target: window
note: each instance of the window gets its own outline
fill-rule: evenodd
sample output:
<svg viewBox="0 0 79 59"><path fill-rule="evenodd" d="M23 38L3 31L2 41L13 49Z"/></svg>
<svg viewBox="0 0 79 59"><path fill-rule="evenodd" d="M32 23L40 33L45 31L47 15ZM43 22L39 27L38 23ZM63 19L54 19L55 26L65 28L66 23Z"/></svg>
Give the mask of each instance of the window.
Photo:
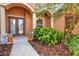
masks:
<svg viewBox="0 0 79 59"><path fill-rule="evenodd" d="M38 19L36 23L37 23L36 27L43 27L43 20L42 19Z"/></svg>

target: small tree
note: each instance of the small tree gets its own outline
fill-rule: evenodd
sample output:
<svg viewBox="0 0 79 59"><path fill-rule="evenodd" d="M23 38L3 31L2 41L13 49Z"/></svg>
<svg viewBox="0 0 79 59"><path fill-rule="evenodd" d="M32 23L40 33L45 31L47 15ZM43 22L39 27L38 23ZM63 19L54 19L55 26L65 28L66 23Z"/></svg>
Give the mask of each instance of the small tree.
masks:
<svg viewBox="0 0 79 59"><path fill-rule="evenodd" d="M58 11L59 12L59 14L64 14L65 15L65 27L64 27L65 29L64 29L64 38L66 40L70 39L73 30L73 31L79 20L79 4L75 4L75 3L65 3L60 10ZM57 14L58 14L58 13Z"/></svg>

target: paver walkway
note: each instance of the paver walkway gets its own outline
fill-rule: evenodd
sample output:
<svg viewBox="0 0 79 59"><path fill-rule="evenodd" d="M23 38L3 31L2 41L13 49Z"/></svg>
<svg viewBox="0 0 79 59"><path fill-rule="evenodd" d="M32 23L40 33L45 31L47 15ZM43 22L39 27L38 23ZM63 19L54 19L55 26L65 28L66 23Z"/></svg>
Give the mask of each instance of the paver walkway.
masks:
<svg viewBox="0 0 79 59"><path fill-rule="evenodd" d="M29 43L26 38L27 37L22 37L24 36L20 37L16 37L14 38L12 50L10 56L39 56L37 52L35 50Z"/></svg>

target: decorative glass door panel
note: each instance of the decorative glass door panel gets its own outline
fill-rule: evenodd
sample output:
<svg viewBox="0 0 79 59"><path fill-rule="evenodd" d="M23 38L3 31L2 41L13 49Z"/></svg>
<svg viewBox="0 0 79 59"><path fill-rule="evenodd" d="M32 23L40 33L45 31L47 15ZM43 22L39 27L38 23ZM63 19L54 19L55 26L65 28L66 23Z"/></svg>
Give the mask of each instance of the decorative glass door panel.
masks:
<svg viewBox="0 0 79 59"><path fill-rule="evenodd" d="M24 32L24 19L23 18L19 18L18 16L18 18L14 17L10 17L10 33L14 35L18 35L22 34L23 36Z"/></svg>
<svg viewBox="0 0 79 59"><path fill-rule="evenodd" d="M14 18L10 18L10 33L12 34L16 34L16 19Z"/></svg>
<svg viewBox="0 0 79 59"><path fill-rule="evenodd" d="M18 20L18 32L19 34L23 34L23 20L24 19L20 18Z"/></svg>

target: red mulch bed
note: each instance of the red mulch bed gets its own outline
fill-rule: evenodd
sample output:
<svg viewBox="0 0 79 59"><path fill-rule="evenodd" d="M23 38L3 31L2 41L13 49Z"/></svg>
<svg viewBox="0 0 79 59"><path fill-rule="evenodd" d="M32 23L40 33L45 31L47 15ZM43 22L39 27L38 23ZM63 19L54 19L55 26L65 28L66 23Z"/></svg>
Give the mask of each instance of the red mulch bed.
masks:
<svg viewBox="0 0 79 59"><path fill-rule="evenodd" d="M37 41L33 40L29 42L31 43L31 44L35 49L40 56L70 56L70 54L67 48L62 44L61 43L54 46L52 46L50 47Z"/></svg>
<svg viewBox="0 0 79 59"><path fill-rule="evenodd" d="M1 44L0 47L0 56L9 56L11 51L12 45L13 44Z"/></svg>

